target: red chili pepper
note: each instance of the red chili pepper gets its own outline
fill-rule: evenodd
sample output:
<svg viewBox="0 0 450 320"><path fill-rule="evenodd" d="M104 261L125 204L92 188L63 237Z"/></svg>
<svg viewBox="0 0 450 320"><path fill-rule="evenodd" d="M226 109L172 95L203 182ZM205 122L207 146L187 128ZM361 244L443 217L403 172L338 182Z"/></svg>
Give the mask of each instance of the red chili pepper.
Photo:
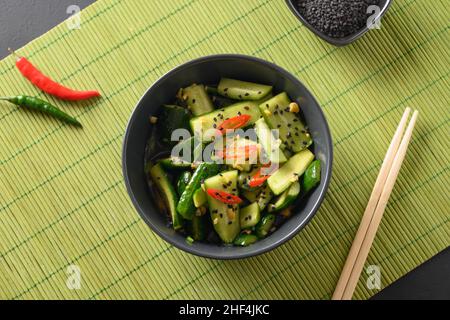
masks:
<svg viewBox="0 0 450 320"><path fill-rule="evenodd" d="M24 77L34 84L38 88L45 92L61 99L66 100L75 101L88 99L100 96L100 93L97 91L76 91L59 84L46 76L40 71L29 61L23 57L18 57L18 60L16 62L16 66Z"/></svg>
<svg viewBox="0 0 450 320"><path fill-rule="evenodd" d="M228 159L248 158L254 152L258 152L258 149L259 150L257 145L250 145L246 146L240 146L236 148L236 150L234 150L235 148L231 148L232 150L230 151L227 149L225 153L223 150L219 150L216 154L218 157Z"/></svg>
<svg viewBox="0 0 450 320"><path fill-rule="evenodd" d="M227 129L228 130L237 129L242 127L246 125L251 119L251 115L243 114L245 115L240 115L229 119L224 121L222 124L218 126L217 130L218 130L223 134L225 134Z"/></svg>
<svg viewBox="0 0 450 320"><path fill-rule="evenodd" d="M214 189L208 189L207 191L208 195L221 202L228 204L239 204L243 202L243 200L237 196L231 194L220 190Z"/></svg>
<svg viewBox="0 0 450 320"><path fill-rule="evenodd" d="M266 181L270 178L271 174L266 175L262 175L262 170L265 169L270 168L271 166L270 164L266 166L264 166L253 176L249 182L249 186L253 188L261 186Z"/></svg>

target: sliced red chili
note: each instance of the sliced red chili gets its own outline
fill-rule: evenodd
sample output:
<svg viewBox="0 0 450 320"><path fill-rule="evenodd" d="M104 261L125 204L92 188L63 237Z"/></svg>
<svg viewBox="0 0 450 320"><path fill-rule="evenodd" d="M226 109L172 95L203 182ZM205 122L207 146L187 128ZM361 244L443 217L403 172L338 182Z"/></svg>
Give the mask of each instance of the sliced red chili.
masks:
<svg viewBox="0 0 450 320"><path fill-rule="evenodd" d="M208 195L221 202L228 204L239 204L243 202L243 200L237 196L234 195L223 191L222 190L212 189L208 189L207 191Z"/></svg>
<svg viewBox="0 0 450 320"><path fill-rule="evenodd" d="M269 165L265 166L264 166L253 176L249 182L249 186L253 188L258 187L265 183L270 177L272 172L266 175L263 175L262 172L263 169L266 169L271 167L270 163Z"/></svg>
<svg viewBox="0 0 450 320"><path fill-rule="evenodd" d="M222 134L226 134L226 130L231 130L241 128L245 126L251 119L251 115L244 114L229 119L224 121L224 122L217 127L217 131L218 129Z"/></svg>

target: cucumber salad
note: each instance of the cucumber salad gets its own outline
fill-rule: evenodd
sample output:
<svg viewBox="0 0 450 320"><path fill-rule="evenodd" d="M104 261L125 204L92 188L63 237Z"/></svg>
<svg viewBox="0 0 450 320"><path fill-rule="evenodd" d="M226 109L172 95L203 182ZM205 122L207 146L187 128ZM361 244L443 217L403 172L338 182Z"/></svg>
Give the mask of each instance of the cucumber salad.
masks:
<svg viewBox="0 0 450 320"><path fill-rule="evenodd" d="M180 89L171 105L164 105L159 113L150 118L152 128L146 151L145 168L152 196L161 212L166 213L171 227L184 235L189 243L196 241L237 246L247 246L267 237L291 217L293 209L320 181L321 164L310 149L313 140L301 116L300 106L291 100L286 92L275 93L272 86L223 78L218 85L211 86L196 84Z"/></svg>

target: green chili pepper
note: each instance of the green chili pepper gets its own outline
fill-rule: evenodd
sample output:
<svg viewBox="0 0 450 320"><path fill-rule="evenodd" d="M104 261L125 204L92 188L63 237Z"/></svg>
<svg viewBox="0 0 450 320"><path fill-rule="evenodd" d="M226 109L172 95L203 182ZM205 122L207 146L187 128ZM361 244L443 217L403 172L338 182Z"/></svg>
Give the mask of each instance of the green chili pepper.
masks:
<svg viewBox="0 0 450 320"><path fill-rule="evenodd" d="M21 95L22 96L10 97L0 97L0 100L7 101L18 106L23 108L41 112L47 114L64 122L78 127L82 127L81 123L77 120L49 103L43 100L33 97Z"/></svg>

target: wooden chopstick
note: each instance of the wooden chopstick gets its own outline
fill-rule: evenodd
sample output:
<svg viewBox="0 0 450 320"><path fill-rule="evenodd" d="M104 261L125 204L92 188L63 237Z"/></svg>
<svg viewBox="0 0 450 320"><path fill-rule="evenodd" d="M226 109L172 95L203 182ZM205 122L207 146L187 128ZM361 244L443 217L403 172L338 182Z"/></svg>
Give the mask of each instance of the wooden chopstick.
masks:
<svg viewBox="0 0 450 320"><path fill-rule="evenodd" d="M404 160L418 116L419 112L415 111L409 124L393 162L393 163L374 213L373 217L363 242L361 248L344 292L342 298L343 300L347 300L351 299L355 290L366 260L376 235L377 231L382 219L386 207L394 186Z"/></svg>
<svg viewBox="0 0 450 320"><path fill-rule="evenodd" d="M411 110L407 108L404 113L387 152L370 198L357 233L336 288L332 300L351 299L366 260L385 209L385 208L406 153L406 152L418 114L417 110L414 114L402 141L401 139Z"/></svg>

